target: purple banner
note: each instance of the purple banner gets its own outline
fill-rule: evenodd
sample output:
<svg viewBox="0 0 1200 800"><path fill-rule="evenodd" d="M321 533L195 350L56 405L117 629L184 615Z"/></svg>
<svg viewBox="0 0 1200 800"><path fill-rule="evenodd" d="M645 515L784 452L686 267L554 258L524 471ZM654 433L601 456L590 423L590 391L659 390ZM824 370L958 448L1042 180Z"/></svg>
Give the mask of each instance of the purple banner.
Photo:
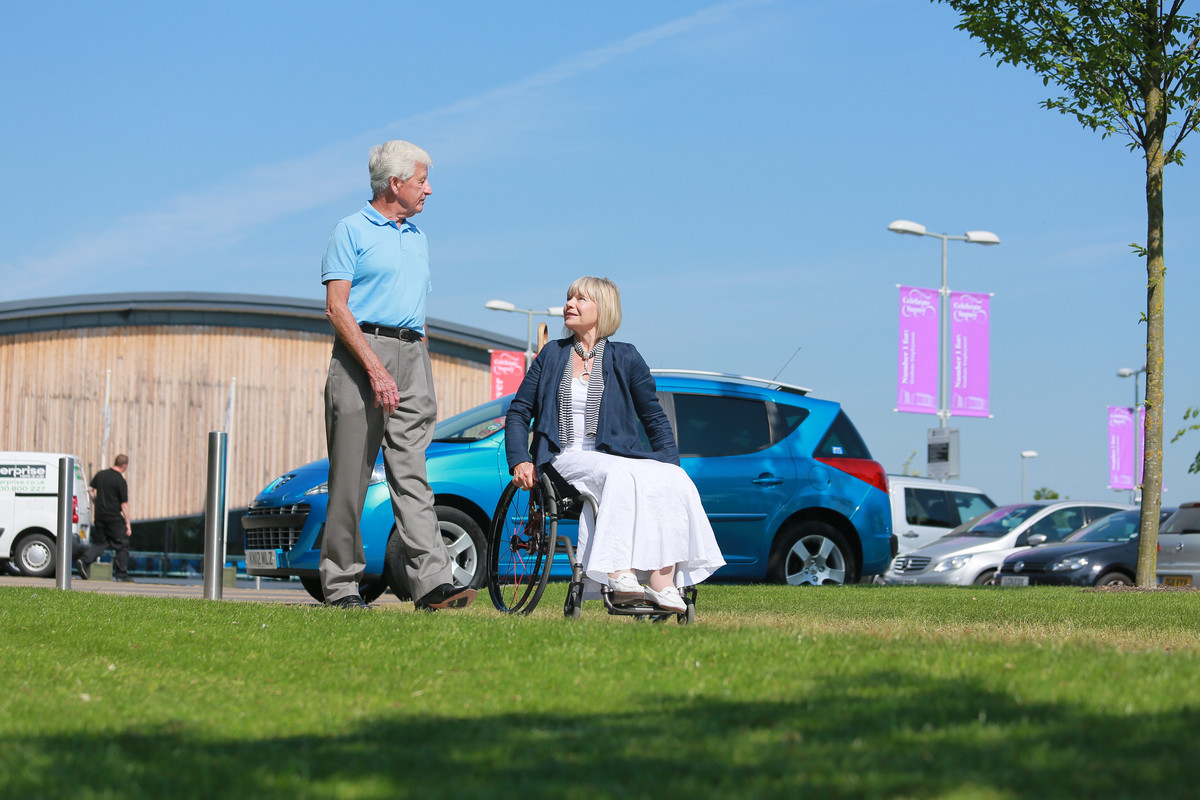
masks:
<svg viewBox="0 0 1200 800"><path fill-rule="evenodd" d="M1134 481L1135 468L1140 479L1142 468L1139 457L1144 439L1144 426L1145 412L1143 408L1139 408L1139 424L1135 426L1132 408L1120 406L1108 406L1108 431L1110 472L1109 487L1115 490L1132 490L1139 481ZM1134 448L1135 434L1137 438L1138 447Z"/></svg>
<svg viewBox="0 0 1200 800"><path fill-rule="evenodd" d="M989 331L990 309L990 295L952 291L950 330L952 345L950 411L953 416L989 417L989 360L990 340Z"/></svg>
<svg viewBox="0 0 1200 800"><path fill-rule="evenodd" d="M898 379L896 409L905 412L936 414L938 409L939 341L939 299L937 290L901 286L900 290Z"/></svg>

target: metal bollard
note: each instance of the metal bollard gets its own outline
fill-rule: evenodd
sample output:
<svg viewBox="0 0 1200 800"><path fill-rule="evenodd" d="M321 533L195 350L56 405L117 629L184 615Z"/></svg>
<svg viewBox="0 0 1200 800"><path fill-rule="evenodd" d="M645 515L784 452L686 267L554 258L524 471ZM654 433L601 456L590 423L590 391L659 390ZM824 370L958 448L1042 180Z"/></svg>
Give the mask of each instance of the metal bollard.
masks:
<svg viewBox="0 0 1200 800"><path fill-rule="evenodd" d="M72 528L74 485L74 459L70 457L60 457L58 464L59 475L58 486L58 515L56 549L56 585L58 589L67 590L71 589L73 539Z"/></svg>
<svg viewBox="0 0 1200 800"><path fill-rule="evenodd" d="M204 582L204 598L211 600L220 600L222 595L223 573L225 556L227 519L226 508L228 432L213 431L209 433L208 454L207 495L205 509Z"/></svg>

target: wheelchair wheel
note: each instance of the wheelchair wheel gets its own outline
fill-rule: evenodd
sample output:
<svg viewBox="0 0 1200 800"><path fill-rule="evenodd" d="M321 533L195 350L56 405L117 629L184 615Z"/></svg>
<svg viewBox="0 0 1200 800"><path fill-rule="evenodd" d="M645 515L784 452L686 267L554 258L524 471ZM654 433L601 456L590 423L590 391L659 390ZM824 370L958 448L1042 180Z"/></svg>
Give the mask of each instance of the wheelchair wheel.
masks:
<svg viewBox="0 0 1200 800"><path fill-rule="evenodd" d="M503 493L493 516L488 541L488 589L495 609L505 613L529 614L535 609L548 581L554 552L555 525L547 513L544 491L539 482L530 491L520 490L511 482Z"/></svg>
<svg viewBox="0 0 1200 800"><path fill-rule="evenodd" d="M569 618L573 618L578 619L581 615L583 596L583 590L582 583L573 582L569 584L566 597L564 604L564 615Z"/></svg>

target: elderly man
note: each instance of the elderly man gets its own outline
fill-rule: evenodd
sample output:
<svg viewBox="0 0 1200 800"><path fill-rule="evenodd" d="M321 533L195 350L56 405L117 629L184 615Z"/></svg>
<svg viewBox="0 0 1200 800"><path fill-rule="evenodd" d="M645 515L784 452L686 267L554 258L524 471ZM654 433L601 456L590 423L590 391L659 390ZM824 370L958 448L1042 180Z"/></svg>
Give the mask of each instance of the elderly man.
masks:
<svg viewBox="0 0 1200 800"><path fill-rule="evenodd" d="M330 461L327 520L321 546L320 575L326 604L343 608L367 608L357 588L365 567L360 521L367 488L381 445L397 526L406 554L405 575L417 608L431 610L466 606L477 591L452 585L452 561L442 540L433 507L433 494L426 478L424 454L432 436L437 411L425 334L426 296L431 289L426 236L411 222L432 192L427 174L432 163L426 151L408 142L393 140L372 148L368 159L373 199L359 211L339 221L330 237L322 262L322 279L327 291L327 313L336 333L325 391L326 430Z"/></svg>

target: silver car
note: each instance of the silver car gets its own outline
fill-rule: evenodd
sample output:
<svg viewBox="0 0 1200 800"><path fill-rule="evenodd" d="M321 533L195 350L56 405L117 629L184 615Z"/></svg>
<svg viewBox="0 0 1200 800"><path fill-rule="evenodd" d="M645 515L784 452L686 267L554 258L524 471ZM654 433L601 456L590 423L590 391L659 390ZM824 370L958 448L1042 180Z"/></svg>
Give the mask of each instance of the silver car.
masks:
<svg viewBox="0 0 1200 800"><path fill-rule="evenodd" d="M1083 526L1117 511L1134 508L1127 504L1063 500L1051 500L1000 506L956 529L928 546L897 556L882 580L889 584L930 584L979 585L992 583L999 566L1007 556L1027 548L1060 541Z"/></svg>
<svg viewBox="0 0 1200 800"><path fill-rule="evenodd" d="M1158 539L1157 575L1161 584L1172 586L1191 586L1200 585L1200 502L1188 502L1182 504L1161 526Z"/></svg>

